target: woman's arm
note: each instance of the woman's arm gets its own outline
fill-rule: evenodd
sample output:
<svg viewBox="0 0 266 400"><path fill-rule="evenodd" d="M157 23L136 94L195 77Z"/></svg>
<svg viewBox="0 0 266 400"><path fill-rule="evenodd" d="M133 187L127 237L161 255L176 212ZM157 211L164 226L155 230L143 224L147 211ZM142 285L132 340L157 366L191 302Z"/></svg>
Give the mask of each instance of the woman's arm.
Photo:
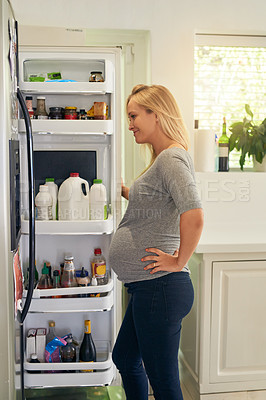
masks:
<svg viewBox="0 0 266 400"><path fill-rule="evenodd" d="M142 258L142 261L152 260L153 262L145 267L144 269L147 270L151 269L150 273L152 274L161 271L166 271L177 272L182 270L187 263L194 251L199 241L202 232L203 226L203 209L192 209L181 214L180 219L180 245L179 249L178 254L171 255L164 252L158 249L154 248L150 248L146 249L147 252L151 252L157 254L157 256L146 256Z"/></svg>
<svg viewBox="0 0 266 400"><path fill-rule="evenodd" d="M121 187L121 194L124 198L128 200L129 198L129 188L123 185Z"/></svg>

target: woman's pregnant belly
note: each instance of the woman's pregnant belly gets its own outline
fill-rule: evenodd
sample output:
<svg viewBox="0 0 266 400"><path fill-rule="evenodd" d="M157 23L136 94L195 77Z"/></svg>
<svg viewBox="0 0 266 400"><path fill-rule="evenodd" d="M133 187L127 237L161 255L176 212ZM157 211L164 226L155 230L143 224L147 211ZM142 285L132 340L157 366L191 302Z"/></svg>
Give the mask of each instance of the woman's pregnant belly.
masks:
<svg viewBox="0 0 266 400"><path fill-rule="evenodd" d="M179 245L179 241L177 236L170 236L151 233L138 229L134 230L124 226L120 226L117 230L111 242L109 253L109 262L111 267L118 276L118 279L126 283L156 278L167 274L167 272L159 272L151 276L150 271L144 271L145 265L150 264L152 261L142 263L141 258L149 254L145 249L151 247L157 248L172 255Z"/></svg>

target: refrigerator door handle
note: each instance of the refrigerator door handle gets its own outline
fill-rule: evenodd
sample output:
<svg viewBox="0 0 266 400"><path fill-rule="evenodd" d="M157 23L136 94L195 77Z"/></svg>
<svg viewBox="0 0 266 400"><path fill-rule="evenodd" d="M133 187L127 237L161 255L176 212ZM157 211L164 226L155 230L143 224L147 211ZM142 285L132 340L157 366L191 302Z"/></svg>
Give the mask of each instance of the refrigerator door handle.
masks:
<svg viewBox="0 0 266 400"><path fill-rule="evenodd" d="M28 168L29 194L29 281L27 295L24 306L22 312L18 316L20 323L23 323L25 319L29 309L31 303L34 287L34 280L35 258L35 220L34 197L34 181L33 158L33 140L31 122L27 108L23 97L21 92L19 88L17 90L17 96L23 113L26 129L27 140Z"/></svg>

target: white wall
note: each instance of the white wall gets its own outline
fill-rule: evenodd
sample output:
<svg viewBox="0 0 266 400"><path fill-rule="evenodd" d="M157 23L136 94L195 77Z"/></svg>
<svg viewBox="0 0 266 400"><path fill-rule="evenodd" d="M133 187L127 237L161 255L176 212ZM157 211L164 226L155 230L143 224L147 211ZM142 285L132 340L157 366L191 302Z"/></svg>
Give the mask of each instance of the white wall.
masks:
<svg viewBox="0 0 266 400"><path fill-rule="evenodd" d="M18 22L23 25L32 25L98 29L138 29L151 30L152 83L162 84L166 86L172 91L180 106L189 129L193 129L193 38L196 31L211 33L266 34L265 16L266 12L266 0L260 0L174 0L87 0L11 0Z"/></svg>

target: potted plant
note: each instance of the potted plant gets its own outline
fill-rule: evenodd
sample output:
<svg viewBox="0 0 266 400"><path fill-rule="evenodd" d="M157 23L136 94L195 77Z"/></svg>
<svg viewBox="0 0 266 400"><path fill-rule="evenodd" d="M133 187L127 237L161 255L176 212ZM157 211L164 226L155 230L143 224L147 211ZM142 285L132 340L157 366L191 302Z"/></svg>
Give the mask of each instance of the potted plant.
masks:
<svg viewBox="0 0 266 400"><path fill-rule="evenodd" d="M232 133L230 137L229 144L229 151L231 151L235 148L237 150L241 152L239 163L242 171L245 163L245 158L248 153L249 158L252 155L254 160L261 164L266 153L266 117L261 124L258 125L254 123L253 118L253 114L248 104L245 104L245 110L248 116L249 117L244 117L243 122L237 122L232 124L229 129Z"/></svg>

